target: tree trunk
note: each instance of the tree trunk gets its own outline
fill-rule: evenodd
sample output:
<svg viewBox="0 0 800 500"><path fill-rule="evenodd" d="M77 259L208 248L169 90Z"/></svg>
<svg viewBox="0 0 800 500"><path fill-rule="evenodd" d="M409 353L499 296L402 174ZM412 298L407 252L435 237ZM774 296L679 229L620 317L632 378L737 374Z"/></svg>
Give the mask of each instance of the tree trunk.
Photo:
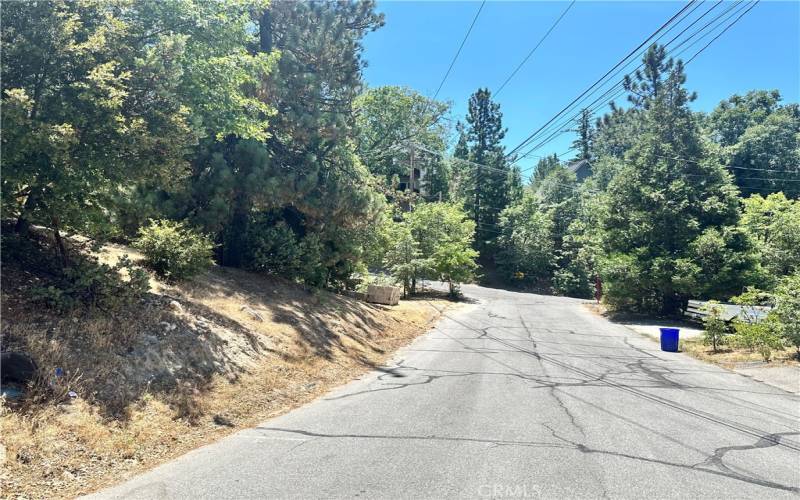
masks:
<svg viewBox="0 0 800 500"><path fill-rule="evenodd" d="M30 222L29 218L35 207L37 202L33 190L28 196L25 202L15 225L15 232L21 236L27 236L30 228Z"/></svg>
<svg viewBox="0 0 800 500"><path fill-rule="evenodd" d="M58 216L51 216L51 227L53 231L54 238L59 261L61 265L62 269L68 267L69 262L67 252L62 238L60 234L59 225L60 227Z"/></svg>

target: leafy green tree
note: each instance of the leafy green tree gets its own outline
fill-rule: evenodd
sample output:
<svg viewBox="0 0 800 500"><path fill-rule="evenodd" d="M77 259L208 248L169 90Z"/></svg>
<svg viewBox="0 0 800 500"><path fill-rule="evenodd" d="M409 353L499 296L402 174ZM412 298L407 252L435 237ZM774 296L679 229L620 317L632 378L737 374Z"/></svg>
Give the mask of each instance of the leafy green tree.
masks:
<svg viewBox="0 0 800 500"><path fill-rule="evenodd" d="M430 264L420 257L419 245L406 224L394 224L389 237L390 244L386 250L385 265L396 279L403 284L403 298L413 293L412 285Z"/></svg>
<svg viewBox="0 0 800 500"><path fill-rule="evenodd" d="M795 346L800 357L800 273L796 273L782 278L774 293L774 309L770 314L774 318L779 332L788 343Z"/></svg>
<svg viewBox="0 0 800 500"><path fill-rule="evenodd" d="M471 243L475 230L475 223L469 220L461 207L452 203L420 203L410 212L406 216L406 220L418 244L423 256L428 257L434 254L438 247L446 243Z"/></svg>
<svg viewBox="0 0 800 500"><path fill-rule="evenodd" d="M274 54L253 54L247 49L253 39L250 11L261 8L262 2L215 3L201 2L57 2L14 2L3 6L2 58L3 152L2 204L5 212L18 218L17 229L24 232L31 221L53 228L63 264L68 263L59 232L62 228L95 235L112 230L107 226L120 190L145 180L168 184L183 176L186 168L185 157L195 142L203 136L232 134L263 139L272 108L246 92L274 67Z"/></svg>
<svg viewBox="0 0 800 500"><path fill-rule="evenodd" d="M407 219L423 257L429 260L433 277L448 283L451 297L458 295L459 283L471 280L477 267L478 252L472 248L475 231L475 223L467 215L459 205L451 203L425 203L416 206L413 212L408 215Z"/></svg>
<svg viewBox="0 0 800 500"><path fill-rule="evenodd" d="M705 306L706 314L703 318L704 331L703 334L703 343L706 345L711 345L714 353L718 352L718 348L726 342L727 325L722 317L723 309L717 301L711 301Z"/></svg>
<svg viewBox="0 0 800 500"><path fill-rule="evenodd" d="M367 90L355 100L357 153L371 172L385 176L388 181L393 175L409 175L409 150L416 144L444 156L448 129L442 118L450 111L449 104L430 99L407 87L383 86ZM416 150L416 157L425 156L423 152Z"/></svg>
<svg viewBox="0 0 800 500"><path fill-rule="evenodd" d="M460 284L472 280L478 267L476 260L478 256L478 252L471 247L471 241L466 243L452 242L445 243L436 249L432 257L433 268L441 280L448 283L450 297L457 297L460 292Z"/></svg>
<svg viewBox="0 0 800 500"><path fill-rule="evenodd" d="M784 349L784 340L780 333L780 329L774 314L769 314L765 319L758 318L751 312L755 306L759 306L770 299L770 295L750 286L744 293L731 299L735 303L744 306L744 317L734 319L733 324L735 332L731 339L732 343L736 346L758 352L762 357L764 361L770 361L773 350Z"/></svg>
<svg viewBox="0 0 800 500"><path fill-rule="evenodd" d="M506 208L501 214L499 226L501 234L498 240L498 253L496 259L498 269L507 280L512 281L516 280L542 286L548 281L556 263L555 251L553 243L553 223L551 215L541 209L538 201L532 193L526 192L521 201Z"/></svg>
<svg viewBox="0 0 800 500"><path fill-rule="evenodd" d="M756 192L775 192L782 191L790 197L797 197L800 190L800 167L800 107L796 104L780 105L781 97L777 90L767 91L750 91L744 96L735 95L721 102L709 116L707 120L710 137L721 146L729 168L735 177L736 183L745 194Z"/></svg>
<svg viewBox="0 0 800 500"><path fill-rule="evenodd" d="M783 191L788 197L797 197L800 193L800 113L795 106L792 112L781 112L770 115L763 123L749 127L739 139L738 143L726 149L729 166L741 190L747 194L754 191L775 192Z"/></svg>
<svg viewBox="0 0 800 500"><path fill-rule="evenodd" d="M775 90L767 91L750 91L745 96L735 95L722 101L719 104L709 116L707 122L713 139L723 146L734 146L749 127L763 123L768 117L778 110L781 97L779 91Z"/></svg>
<svg viewBox="0 0 800 500"><path fill-rule="evenodd" d="M451 294L455 295L458 291L458 283L471 279L477 266L475 262L478 253L471 248L475 231L475 223L470 220L459 205L451 203L421 203L415 205L413 211L406 213L404 222L390 224L387 231L389 246L385 263L397 280L404 284L404 290L411 294L416 293L416 283L421 278L438 279L449 282Z"/></svg>
<svg viewBox="0 0 800 500"><path fill-rule="evenodd" d="M392 223L387 228L386 238L388 243L384 259L384 263L394 278L403 284L403 296L405 297L414 292L415 281L430 267L430 262L422 257L417 240L413 236L411 229L407 223Z"/></svg>
<svg viewBox="0 0 800 500"><path fill-rule="evenodd" d="M764 197L757 194L744 199L744 212L741 219L741 225L743 229L755 243L761 255L761 264L773 279L780 276L792 274L800 270L800 201L787 199L782 193L774 193Z"/></svg>

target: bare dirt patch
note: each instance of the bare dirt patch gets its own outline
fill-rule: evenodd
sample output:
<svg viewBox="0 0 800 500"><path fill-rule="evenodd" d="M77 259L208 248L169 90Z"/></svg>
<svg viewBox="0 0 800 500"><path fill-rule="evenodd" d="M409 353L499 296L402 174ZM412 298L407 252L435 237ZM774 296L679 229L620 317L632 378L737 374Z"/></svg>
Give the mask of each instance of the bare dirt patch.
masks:
<svg viewBox="0 0 800 500"><path fill-rule="evenodd" d="M114 483L233 432L295 408L385 362L395 350L427 330L443 308L454 306L442 299L426 299L437 307L408 300L395 307L372 305L327 292L310 290L295 284L227 268L216 268L184 284L172 285L152 280L151 294L131 309L111 315L86 311L62 316L24 300L24 287L32 278L24 270L4 265L2 279L2 349L28 353L37 361L39 376L24 405L0 404L0 431L1 495L6 498L71 498ZM106 248L102 258L111 261L130 251L121 246ZM56 367L64 374L55 378ZM78 394L70 399L69 390Z"/></svg>

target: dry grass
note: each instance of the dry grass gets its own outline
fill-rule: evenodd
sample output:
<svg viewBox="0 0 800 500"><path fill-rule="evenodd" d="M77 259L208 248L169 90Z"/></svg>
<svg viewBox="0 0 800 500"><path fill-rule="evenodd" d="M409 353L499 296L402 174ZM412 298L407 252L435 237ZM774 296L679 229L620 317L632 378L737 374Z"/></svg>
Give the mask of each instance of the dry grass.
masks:
<svg viewBox="0 0 800 500"><path fill-rule="evenodd" d="M720 347L715 353L710 345L705 345L700 337L690 339L681 339L679 346L681 352L703 361L719 365L729 369L734 368L741 364L754 363L762 363L766 366L772 366L787 365L800 366L797 350L793 346L778 350L773 350L770 361L766 363L758 352L726 345ZM603 304L586 304L585 307L594 314L616 323L624 324L632 319L636 320L653 319L642 315L626 315L610 312ZM669 326L679 326L685 325L700 329L699 325L682 320L670 320ZM655 335L641 334L658 343L660 339Z"/></svg>
<svg viewBox="0 0 800 500"><path fill-rule="evenodd" d="M718 348L718 352L713 352L711 346L703 344L702 339L689 339L680 342L681 351L695 358L731 369L736 368L738 365L748 363L763 363L763 358L757 351L753 351L725 346ZM773 350L771 360L764 364L769 366L787 365L800 366L800 362L797 357L797 352L794 347L787 347L781 350Z"/></svg>
<svg viewBox="0 0 800 500"><path fill-rule="evenodd" d="M5 347L30 353L38 361L40 375L34 400L17 409L0 404L0 431L1 495L6 498L40 498L71 497L106 486L230 433L295 408L385 362L395 350L428 329L440 312L424 303L408 301L393 308L368 304L325 292L314 292L281 280L261 277L233 269L217 268L179 287L153 280L152 295L136 307L113 317L87 312L61 317L24 301L20 288L25 281L24 272L6 266L3 270L2 340ZM122 247L110 247L102 255L110 263L128 250ZM53 386L51 374L56 366L63 368L67 375ZM65 391L74 389L80 397L69 400ZM450 304L433 299L439 309Z"/></svg>

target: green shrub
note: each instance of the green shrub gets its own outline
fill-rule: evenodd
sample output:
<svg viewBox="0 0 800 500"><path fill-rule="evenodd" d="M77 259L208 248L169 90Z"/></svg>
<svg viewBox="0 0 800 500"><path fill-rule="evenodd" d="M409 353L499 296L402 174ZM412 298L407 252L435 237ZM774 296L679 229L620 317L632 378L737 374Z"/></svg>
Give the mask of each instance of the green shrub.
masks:
<svg viewBox="0 0 800 500"><path fill-rule="evenodd" d="M282 220L275 221L266 216L251 226L246 240L247 252L244 267L253 271L300 281L310 286L319 287L325 286L328 279L329 271L325 261L325 246L318 233L308 232L302 239Z"/></svg>
<svg viewBox="0 0 800 500"><path fill-rule="evenodd" d="M182 223L168 220L151 220L149 226L139 230L139 237L135 242L135 246L143 252L146 264L161 276L172 279L181 279L191 277L212 264L212 254L214 246L208 237L193 230Z"/></svg>
<svg viewBox="0 0 800 500"><path fill-rule="evenodd" d="M777 331L775 323L769 318L756 323L750 323L743 321L734 321L735 334L732 339L733 344L738 347L745 348L759 353L765 361L770 361L772 350L779 350L784 348L783 340Z"/></svg>
<svg viewBox="0 0 800 500"><path fill-rule="evenodd" d="M773 299L776 306L769 315L774 320L780 334L789 344L794 345L800 356L800 273L794 273L796 274L784 277L776 288Z"/></svg>
<svg viewBox="0 0 800 500"><path fill-rule="evenodd" d="M270 225L265 221L260 221L250 227L247 238L247 255L245 267L252 271L294 279L299 277L301 268L301 245L295 233L282 222L275 225Z"/></svg>
<svg viewBox="0 0 800 500"><path fill-rule="evenodd" d="M705 307L707 314L703 319L704 328L703 341L704 345L711 345L713 352L717 352L719 346L726 343L727 326L722 317L723 308L715 301L710 301Z"/></svg>
<svg viewBox="0 0 800 500"><path fill-rule="evenodd" d="M753 287L748 287L744 293L731 299L735 303L743 306L743 318L734 320L734 327L735 333L731 340L735 346L759 352L765 361L770 361L772 350L784 349L784 341L780 334L780 328L774 314L770 313L766 318L759 318L754 307L768 304L773 300L771 295Z"/></svg>
<svg viewBox="0 0 800 500"><path fill-rule="evenodd" d="M478 266L475 260L478 256L478 252L467 245L456 243L448 243L439 247L434 253L432 257L433 266L442 281L449 283L449 293L451 297L458 297L460 294L460 283L470 281L474 278L475 272Z"/></svg>
<svg viewBox="0 0 800 500"><path fill-rule="evenodd" d="M127 256L123 256L114 266L99 263L93 258L80 257L72 260L69 266L63 269L59 275L46 285L36 287L31 290L32 299L54 309L64 312L83 306L102 310L108 312L131 305L149 291L149 279L146 272L132 263Z"/></svg>
<svg viewBox="0 0 800 500"><path fill-rule="evenodd" d="M318 233L307 233L300 243L302 264L300 270L300 277L304 284L315 287L322 287L326 285L328 280L329 269L325 261L326 249L324 244Z"/></svg>

